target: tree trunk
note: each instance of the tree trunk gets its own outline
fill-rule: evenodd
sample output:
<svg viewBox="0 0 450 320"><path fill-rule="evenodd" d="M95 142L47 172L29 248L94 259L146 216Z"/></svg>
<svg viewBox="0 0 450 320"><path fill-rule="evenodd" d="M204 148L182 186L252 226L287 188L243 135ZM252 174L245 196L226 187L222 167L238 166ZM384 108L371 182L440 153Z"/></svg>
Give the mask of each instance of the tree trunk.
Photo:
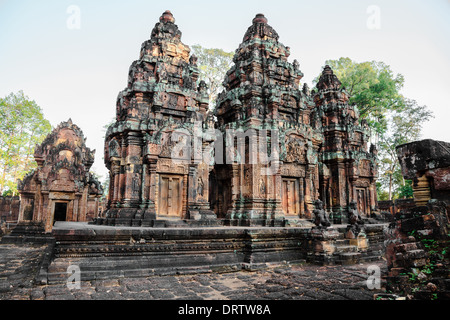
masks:
<svg viewBox="0 0 450 320"><path fill-rule="evenodd" d="M392 200L392 174L389 174L389 200Z"/></svg>

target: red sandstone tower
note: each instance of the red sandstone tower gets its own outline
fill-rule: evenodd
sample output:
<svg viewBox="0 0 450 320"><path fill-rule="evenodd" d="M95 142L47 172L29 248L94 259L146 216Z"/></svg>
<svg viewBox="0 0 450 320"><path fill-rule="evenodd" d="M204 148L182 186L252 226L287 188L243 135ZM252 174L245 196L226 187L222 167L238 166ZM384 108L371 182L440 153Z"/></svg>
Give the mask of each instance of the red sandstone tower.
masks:
<svg viewBox="0 0 450 320"><path fill-rule="evenodd" d="M324 69L315 93L311 94L305 84L300 90L301 73L298 61L288 62L289 48L278 41L279 35L268 23L263 14L257 14L247 31L234 57L234 66L228 71L224 82L225 90L218 96L216 113L219 129L223 134L227 153L223 161L215 165L211 180L215 182L211 191L211 204L217 215L233 225L305 225L305 219L312 219L313 204L316 199L322 200L327 211L332 213L335 223L345 222L350 202L355 201L361 214L368 218L377 208L375 181L376 177L376 151L373 146L368 153L367 146L369 130L364 120L360 121L357 108L348 104L348 95L342 87L340 82L328 66ZM263 161L261 156L265 153L270 159L269 163ZM275 169L269 174L264 173L270 165Z"/></svg>
<svg viewBox="0 0 450 320"><path fill-rule="evenodd" d="M208 193L209 171L213 168L194 152L192 146L198 137L207 119L208 101L207 88L204 82L197 83L199 73L195 56L190 56L190 48L181 42L181 34L170 11L165 11L152 31L150 39L142 44L139 60L133 62L130 68L127 88L120 93L117 100L116 122L108 129L105 142L105 163L110 171L110 185L107 218L104 223L117 225L150 226L162 226L183 221L198 222L215 219L215 215L209 210ZM196 149L201 155L210 142L206 139L201 139Z"/></svg>
<svg viewBox="0 0 450 320"><path fill-rule="evenodd" d="M219 128L226 136L228 132L242 132L243 136L226 141L226 148L237 151L223 164L216 164L213 177L217 183L214 193L217 197L213 207L219 216L228 220L230 224L245 225L295 225L311 218L313 207L312 203L319 195L319 174L318 153L322 138L320 131L310 125L314 104L307 89L302 92L298 86L303 75L297 61L289 62L290 49L278 41L279 35L268 23L263 14L257 14L247 31L234 57L234 66L228 71L224 83L225 91L219 95L216 113ZM270 160L265 162L262 156L266 156Z"/></svg>
<svg viewBox="0 0 450 320"><path fill-rule="evenodd" d="M321 123L324 140L321 150L321 176L320 180L321 188L320 194L325 207L328 211L332 212L336 223L346 218L345 212L351 202L356 202L359 213L364 217L370 217L377 209L376 178L377 174L376 159L376 150L374 146L367 150L367 143L369 139L369 129L366 121L360 119L357 107L348 104L349 96L329 66L325 67L317 85L318 92L314 95L314 101L316 105L316 116Z"/></svg>

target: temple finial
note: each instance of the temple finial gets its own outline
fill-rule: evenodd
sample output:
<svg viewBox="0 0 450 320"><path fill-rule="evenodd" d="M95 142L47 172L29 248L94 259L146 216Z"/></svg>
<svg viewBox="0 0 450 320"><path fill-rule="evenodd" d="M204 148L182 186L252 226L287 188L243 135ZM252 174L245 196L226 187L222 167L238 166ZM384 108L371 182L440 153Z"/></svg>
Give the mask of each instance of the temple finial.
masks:
<svg viewBox="0 0 450 320"><path fill-rule="evenodd" d="M267 18L262 13L258 13L253 20L252 23L263 23L267 24L268 22Z"/></svg>
<svg viewBox="0 0 450 320"><path fill-rule="evenodd" d="M159 20L164 23L168 22L175 23L175 20L172 13L168 10L166 10L161 16Z"/></svg>

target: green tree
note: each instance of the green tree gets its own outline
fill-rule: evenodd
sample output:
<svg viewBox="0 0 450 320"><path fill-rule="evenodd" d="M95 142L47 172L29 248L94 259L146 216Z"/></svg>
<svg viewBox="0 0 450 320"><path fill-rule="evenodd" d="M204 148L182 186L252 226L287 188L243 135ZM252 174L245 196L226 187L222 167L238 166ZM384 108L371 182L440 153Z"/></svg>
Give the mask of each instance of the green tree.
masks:
<svg viewBox="0 0 450 320"><path fill-rule="evenodd" d="M399 188L398 198L413 198L413 193L412 180L404 180L405 184Z"/></svg>
<svg viewBox="0 0 450 320"><path fill-rule="evenodd" d="M33 156L35 146L43 141L46 136L51 132L51 126L49 121L45 119L41 108L37 105L35 101L31 100L20 91L16 94L12 93L5 97L0 99L0 193L8 192L8 194L17 195L17 180L22 179L27 172L36 166Z"/></svg>
<svg viewBox="0 0 450 320"><path fill-rule="evenodd" d="M401 106L394 111L389 112L388 122L389 128L380 136L379 143L379 163L381 175L380 178L381 183L388 189L389 200L400 196L400 192L404 196L408 195L408 188L402 175L396 151L396 146L419 139L423 123L431 119L433 116L432 112L425 106L418 105L415 100L404 98Z"/></svg>
<svg viewBox="0 0 450 320"><path fill-rule="evenodd" d="M222 88L222 83L225 77L226 73L231 67L234 54L233 52L225 52L224 50L215 48L205 48L197 44L191 47L194 55L198 58L197 64L200 72L199 79L205 81L209 88L209 95L210 109L214 109L217 96Z"/></svg>

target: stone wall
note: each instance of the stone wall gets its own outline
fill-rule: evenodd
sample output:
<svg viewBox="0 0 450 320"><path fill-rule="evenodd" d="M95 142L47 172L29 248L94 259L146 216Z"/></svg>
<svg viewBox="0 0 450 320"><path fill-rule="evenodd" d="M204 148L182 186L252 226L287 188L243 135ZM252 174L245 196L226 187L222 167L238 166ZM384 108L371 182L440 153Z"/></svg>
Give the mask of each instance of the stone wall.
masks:
<svg viewBox="0 0 450 320"><path fill-rule="evenodd" d="M393 293L405 295L409 299L450 299L450 241L448 213L450 202L450 144L445 142L431 140L427 139L397 146L397 153L404 178L413 180L414 206L404 205L395 215L395 220L385 232L386 259L389 273L387 279L387 290Z"/></svg>
<svg viewBox="0 0 450 320"><path fill-rule="evenodd" d="M387 285L387 290L395 293L404 295L411 299L450 299L450 241L446 208L445 203L431 200L427 206L416 207L396 215L396 219L385 232L386 257L388 270Z"/></svg>
<svg viewBox="0 0 450 320"><path fill-rule="evenodd" d="M382 201L378 201L378 206L380 213L385 220L388 221L393 221L395 215L400 212L406 210L413 208L415 205L414 199L410 198L408 199L397 199L393 201L391 200Z"/></svg>
<svg viewBox="0 0 450 320"><path fill-rule="evenodd" d="M45 277L50 284L67 280L67 266L76 264L82 269L81 280L104 279L119 276L143 277L148 275L212 272L228 272L242 269L258 269L272 263L303 261L306 256L309 228L264 228L254 229L239 227L217 228L121 228L91 225L72 228L54 227L53 232L56 242L51 263L48 267Z"/></svg>
<svg viewBox="0 0 450 320"><path fill-rule="evenodd" d="M9 196L5 197L0 197L0 219L7 222L17 222L19 212L20 202L20 198L17 196L13 197Z"/></svg>

